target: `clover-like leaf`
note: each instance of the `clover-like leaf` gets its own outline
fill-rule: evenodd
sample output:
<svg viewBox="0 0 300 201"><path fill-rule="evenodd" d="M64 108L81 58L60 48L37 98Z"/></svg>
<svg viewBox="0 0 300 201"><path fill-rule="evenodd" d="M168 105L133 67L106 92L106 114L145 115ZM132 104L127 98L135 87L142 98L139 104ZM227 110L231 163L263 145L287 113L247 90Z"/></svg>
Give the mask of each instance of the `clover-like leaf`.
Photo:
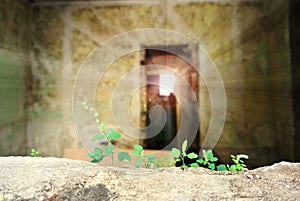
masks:
<svg viewBox="0 0 300 201"><path fill-rule="evenodd" d="M204 162L205 164L205 160L201 159L200 159L196 161L199 162L197 163L204 164L205 166Z"/></svg>
<svg viewBox="0 0 300 201"><path fill-rule="evenodd" d="M180 151L180 150L176 148L172 148L170 155L175 158L178 158L179 157L181 152Z"/></svg>
<svg viewBox="0 0 300 201"><path fill-rule="evenodd" d="M93 163L97 163L101 161L102 161L105 156L103 154L102 156L98 158L94 158L91 162Z"/></svg>
<svg viewBox="0 0 300 201"><path fill-rule="evenodd" d="M185 169L189 166L186 165L182 165L181 168Z"/></svg>
<svg viewBox="0 0 300 201"><path fill-rule="evenodd" d="M131 161L132 159L128 153L129 152L118 152L118 160L121 161Z"/></svg>
<svg viewBox="0 0 300 201"><path fill-rule="evenodd" d="M213 157L213 153L212 150L207 150L205 153L205 155L208 157L206 158L210 158L209 159Z"/></svg>
<svg viewBox="0 0 300 201"><path fill-rule="evenodd" d="M96 159L100 158L103 154L103 150L101 148L97 147L96 146L93 150L93 152L88 153L88 157L95 159Z"/></svg>
<svg viewBox="0 0 300 201"><path fill-rule="evenodd" d="M134 149L132 153L134 155L141 155L143 151L143 147L141 145L135 144L134 145Z"/></svg>
<svg viewBox="0 0 300 201"><path fill-rule="evenodd" d="M190 159L193 159L198 158L198 155L193 152L188 154L187 153L187 157Z"/></svg>
<svg viewBox="0 0 300 201"><path fill-rule="evenodd" d="M109 128L107 132L107 134L108 138L113 139L121 138L121 134L120 134L113 129L111 128Z"/></svg>
<svg viewBox="0 0 300 201"><path fill-rule="evenodd" d="M98 140L101 140L106 138L104 134L103 136L103 134L99 132L99 133L96 134L92 139L93 143L94 142Z"/></svg>
<svg viewBox="0 0 300 201"><path fill-rule="evenodd" d="M216 164L212 163L208 165L208 168L212 170L215 170L215 165Z"/></svg>
<svg viewBox="0 0 300 201"><path fill-rule="evenodd" d="M140 167L143 161L140 159L141 160L137 160L136 163L136 167Z"/></svg>
<svg viewBox="0 0 300 201"><path fill-rule="evenodd" d="M189 165L192 167L197 168L201 167L197 164L199 163L193 163Z"/></svg>
<svg viewBox="0 0 300 201"><path fill-rule="evenodd" d="M108 156L112 155L113 153L114 145L110 144L108 144L104 149L105 155Z"/></svg>
<svg viewBox="0 0 300 201"><path fill-rule="evenodd" d="M227 171L227 169L225 165L223 164L221 164L217 166L217 171Z"/></svg>
<svg viewBox="0 0 300 201"><path fill-rule="evenodd" d="M208 159L212 162L214 162L218 161L218 158L217 157L212 157Z"/></svg>
<svg viewBox="0 0 300 201"><path fill-rule="evenodd" d="M150 163L154 163L154 161L156 158L156 156L151 154L146 154L145 157L148 158L148 162Z"/></svg>

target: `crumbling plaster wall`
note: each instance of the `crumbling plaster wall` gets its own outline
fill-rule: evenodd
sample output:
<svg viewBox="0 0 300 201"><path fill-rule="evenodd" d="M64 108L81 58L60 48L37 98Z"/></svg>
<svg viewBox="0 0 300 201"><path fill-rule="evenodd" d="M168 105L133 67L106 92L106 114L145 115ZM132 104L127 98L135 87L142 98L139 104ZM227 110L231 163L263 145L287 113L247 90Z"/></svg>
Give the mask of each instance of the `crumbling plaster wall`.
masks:
<svg viewBox="0 0 300 201"><path fill-rule="evenodd" d="M267 1L244 1L95 1L87 3L82 1L62 3L37 2L31 5L32 12L31 23L32 50L30 55L32 80L30 87L27 132L28 139L27 146L36 148L41 151L42 155L61 156L65 148L82 146L77 134L72 118L72 96L75 79L82 64L90 53L108 39L120 33L140 28L166 28L185 34L200 45L209 54L223 78L227 97L227 115L223 132L216 149L217 154L227 156L232 152L246 152L258 165L271 162L279 159L292 159L293 124L292 119L290 71L288 37L288 13L286 1L277 0L271 3ZM95 107L100 114L102 120L107 120L109 126L116 127L111 110L111 95L120 77L139 65L141 58L140 52L134 52L116 60L105 73L97 88ZM200 79L200 121L201 139L204 140L210 121L211 115L209 94L204 82ZM134 123L139 124L140 120L141 105L139 99L139 95L135 95L135 99L130 107ZM82 119L82 124L85 128L86 133L84 141L89 140L97 131L93 129L94 120ZM131 46L138 46L142 43L151 44L151 37L146 36L138 38L131 38ZM116 53L127 48L128 43L124 41L116 44L113 49ZM109 52L103 54L99 61L110 56ZM200 68L206 64L200 60ZM135 142L135 139L127 138L128 141ZM181 43L174 38L174 43Z"/></svg>
<svg viewBox="0 0 300 201"><path fill-rule="evenodd" d="M30 18L30 10L27 3L23 1L16 1L13 3L9 0L2 0L0 4L0 143L0 154L5 155L14 154L12 155L26 154L26 112L25 108L26 100L26 84L27 82L26 77L29 68L28 55L30 48L29 38Z"/></svg>

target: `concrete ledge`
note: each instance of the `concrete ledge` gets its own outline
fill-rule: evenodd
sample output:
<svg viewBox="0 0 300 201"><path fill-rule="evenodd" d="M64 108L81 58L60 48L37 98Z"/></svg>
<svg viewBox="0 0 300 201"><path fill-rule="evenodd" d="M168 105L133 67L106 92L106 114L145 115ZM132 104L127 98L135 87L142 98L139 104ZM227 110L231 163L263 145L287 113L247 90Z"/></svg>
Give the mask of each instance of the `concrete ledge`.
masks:
<svg viewBox="0 0 300 201"><path fill-rule="evenodd" d="M263 200L297 200L300 196L300 163L292 163L282 162L274 165L253 170L244 171L240 173L220 172L211 171L207 169L200 168L196 169L192 168L184 171L175 167L163 169L149 169L129 167L103 166L82 161L56 158L9 157L0 157L0 200L208 200L252 200L256 199Z"/></svg>

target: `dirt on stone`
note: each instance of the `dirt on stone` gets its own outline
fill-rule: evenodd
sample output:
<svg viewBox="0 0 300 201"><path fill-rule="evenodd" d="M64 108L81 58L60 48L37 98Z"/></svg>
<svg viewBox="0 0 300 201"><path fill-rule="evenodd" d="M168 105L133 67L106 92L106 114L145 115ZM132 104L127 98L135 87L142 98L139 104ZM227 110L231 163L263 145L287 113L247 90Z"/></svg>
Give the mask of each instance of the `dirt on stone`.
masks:
<svg viewBox="0 0 300 201"><path fill-rule="evenodd" d="M281 162L273 165L252 170L248 170L237 173L212 171L204 168L189 168L185 170L176 167L156 169L150 169L130 167L104 166L76 160L53 158L11 157L0 157L0 200L116 200L218 200L300 200L300 163Z"/></svg>

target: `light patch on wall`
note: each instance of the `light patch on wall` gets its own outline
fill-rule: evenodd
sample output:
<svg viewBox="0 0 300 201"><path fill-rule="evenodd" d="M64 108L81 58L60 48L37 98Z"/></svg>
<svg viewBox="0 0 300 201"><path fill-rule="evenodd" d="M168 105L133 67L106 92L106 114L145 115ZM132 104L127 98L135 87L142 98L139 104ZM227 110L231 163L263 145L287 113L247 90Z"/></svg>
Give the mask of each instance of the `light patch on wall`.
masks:
<svg viewBox="0 0 300 201"><path fill-rule="evenodd" d="M173 74L160 74L159 77L159 86L160 84L159 91L159 95L162 96L170 96L171 93L174 93L175 77L175 75Z"/></svg>

